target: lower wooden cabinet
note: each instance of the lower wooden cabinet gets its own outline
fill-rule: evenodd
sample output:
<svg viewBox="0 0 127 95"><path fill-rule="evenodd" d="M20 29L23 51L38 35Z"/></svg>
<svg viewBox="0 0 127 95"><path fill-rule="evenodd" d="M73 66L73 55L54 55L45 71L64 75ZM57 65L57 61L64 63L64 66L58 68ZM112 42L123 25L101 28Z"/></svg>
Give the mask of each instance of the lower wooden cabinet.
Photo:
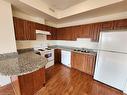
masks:
<svg viewBox="0 0 127 95"><path fill-rule="evenodd" d="M79 70L90 75L93 75L94 74L95 64L95 60L96 56L88 54L79 53L75 52L72 52L71 57L71 67L75 69Z"/></svg>
<svg viewBox="0 0 127 95"><path fill-rule="evenodd" d="M54 51L54 55L55 59L54 57L55 63L56 64L62 63L61 62L61 49L55 49Z"/></svg>
<svg viewBox="0 0 127 95"><path fill-rule="evenodd" d="M14 89L15 93L15 95L33 95L41 89L45 84L45 68L41 68L43 69L40 69L36 71L25 75L19 76L13 76L11 77L12 85Z"/></svg>

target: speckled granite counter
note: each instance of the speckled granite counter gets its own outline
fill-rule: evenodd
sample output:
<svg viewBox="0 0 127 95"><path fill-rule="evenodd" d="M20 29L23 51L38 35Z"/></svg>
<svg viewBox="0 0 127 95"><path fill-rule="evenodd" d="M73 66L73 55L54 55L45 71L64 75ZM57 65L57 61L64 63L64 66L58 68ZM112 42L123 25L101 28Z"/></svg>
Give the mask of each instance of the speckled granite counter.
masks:
<svg viewBox="0 0 127 95"><path fill-rule="evenodd" d="M56 45L52 45L54 46L49 46L49 48L56 49L60 49L68 51L70 51L78 53L86 54L95 55L96 57L97 53L97 50L93 49L95 50L92 49L89 49L90 52L88 53L78 51L74 51L74 49L80 49L82 48L74 47L62 46ZM86 49L88 48L83 48Z"/></svg>
<svg viewBox="0 0 127 95"><path fill-rule="evenodd" d="M18 76L30 73L40 69L40 68L44 67L47 63L47 59L42 57L43 56L40 56L36 54L32 51L28 51L30 52L27 52L19 54L15 53L9 54L0 55L0 74L6 76L11 76L15 75Z"/></svg>

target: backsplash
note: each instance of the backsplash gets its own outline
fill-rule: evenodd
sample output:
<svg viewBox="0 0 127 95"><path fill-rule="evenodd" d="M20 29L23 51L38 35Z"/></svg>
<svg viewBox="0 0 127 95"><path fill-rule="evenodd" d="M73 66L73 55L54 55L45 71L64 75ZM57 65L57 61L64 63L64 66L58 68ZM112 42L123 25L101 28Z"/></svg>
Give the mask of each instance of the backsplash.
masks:
<svg viewBox="0 0 127 95"><path fill-rule="evenodd" d="M97 49L98 47L98 43L96 42L91 42L91 40L89 39L84 38L80 38L78 39L76 40L78 41L72 41L58 40L40 40L30 41L32 40L26 41L16 41L17 47L17 49L31 48L36 47L43 47L55 45L67 46L76 47L82 48Z"/></svg>
<svg viewBox="0 0 127 95"><path fill-rule="evenodd" d="M91 39L85 38L78 38L77 41L62 41L58 40L57 43L57 45L65 46L69 46L74 47L83 48L96 49L98 48L98 43L96 42L91 42Z"/></svg>

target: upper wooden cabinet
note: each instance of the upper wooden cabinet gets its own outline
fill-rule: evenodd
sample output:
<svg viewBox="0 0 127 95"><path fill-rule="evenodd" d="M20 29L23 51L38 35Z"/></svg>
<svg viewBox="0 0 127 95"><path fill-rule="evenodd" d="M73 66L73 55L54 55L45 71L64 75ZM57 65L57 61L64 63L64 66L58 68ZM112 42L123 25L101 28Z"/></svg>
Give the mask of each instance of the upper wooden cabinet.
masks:
<svg viewBox="0 0 127 95"><path fill-rule="evenodd" d="M35 34L36 28L35 23L34 23L30 21L25 21L24 30L24 36L26 36L26 40L36 40L36 32Z"/></svg>
<svg viewBox="0 0 127 95"><path fill-rule="evenodd" d="M114 28L114 21L109 21L107 22L102 22L101 25L102 23L101 31L109 30L113 30Z"/></svg>
<svg viewBox="0 0 127 95"><path fill-rule="evenodd" d="M123 29L127 28L127 19L112 21L103 22L90 24L74 26L61 28L56 28L41 24L25 20L14 17L14 24L16 40L35 40L36 38L35 30L41 30L48 31L52 34L50 35L48 35L47 38L49 40L76 40L78 38L91 38L92 41L94 41L98 42L99 40L100 32L102 31L118 29Z"/></svg>
<svg viewBox="0 0 127 95"><path fill-rule="evenodd" d="M57 29L53 27L49 27L48 25L48 29L47 32L48 30L51 34L52 35L48 35L47 38L49 40L56 40L57 38Z"/></svg>
<svg viewBox="0 0 127 95"><path fill-rule="evenodd" d="M84 54L80 53L72 52L71 57L71 67L75 69L79 70L86 73L90 75L93 75L94 73L95 64L95 60L96 56L88 54Z"/></svg>
<svg viewBox="0 0 127 95"><path fill-rule="evenodd" d="M75 40L74 30L73 32L72 28L73 29L72 27L68 27L64 28L58 28L57 31L57 40Z"/></svg>
<svg viewBox="0 0 127 95"><path fill-rule="evenodd" d="M65 28L58 28L57 31L57 40L64 40L64 34Z"/></svg>
<svg viewBox="0 0 127 95"><path fill-rule="evenodd" d="M121 19L123 20L118 20L114 21L114 29L127 29L127 19Z"/></svg>
<svg viewBox="0 0 127 95"><path fill-rule="evenodd" d="M89 38L90 36L90 29L89 25L82 25L78 26L74 26L62 28L58 28L57 31L57 40L76 40L78 38Z"/></svg>
<svg viewBox="0 0 127 95"><path fill-rule="evenodd" d="M72 29L73 32L75 37L75 41L77 38L80 38L82 33L82 26L73 26Z"/></svg>
<svg viewBox="0 0 127 95"><path fill-rule="evenodd" d="M28 21L18 18L14 17L13 21L14 19L14 26L15 32L16 40L35 40L36 39L35 28L36 28L35 23L31 22L32 21Z"/></svg>
<svg viewBox="0 0 127 95"><path fill-rule="evenodd" d="M71 27L67 27L66 29L65 27L64 35L64 39L69 40L75 40L75 34L73 32L73 28Z"/></svg>
<svg viewBox="0 0 127 95"><path fill-rule="evenodd" d="M21 39L25 40L24 33L24 25L25 21L21 19L17 18L13 18L14 22L14 27L16 40L23 40Z"/></svg>
<svg viewBox="0 0 127 95"><path fill-rule="evenodd" d="M13 20L14 20L14 24L15 34L16 40L36 40L36 30L42 30L50 32L52 34L49 36L47 36L47 39L50 40L56 40L57 35L56 37L56 31L57 29L53 27L48 26L41 24L29 21L14 17Z"/></svg>
<svg viewBox="0 0 127 95"><path fill-rule="evenodd" d="M46 26L42 24L36 23L35 25L37 30L46 30Z"/></svg>
<svg viewBox="0 0 127 95"><path fill-rule="evenodd" d="M92 42L93 41L98 41L99 40L100 32L102 29L102 24L100 23L94 23L96 24L92 24L90 30L90 34Z"/></svg>
<svg viewBox="0 0 127 95"><path fill-rule="evenodd" d="M90 36L91 24L86 24L88 25L82 25L82 31L80 35L80 38L90 38Z"/></svg>

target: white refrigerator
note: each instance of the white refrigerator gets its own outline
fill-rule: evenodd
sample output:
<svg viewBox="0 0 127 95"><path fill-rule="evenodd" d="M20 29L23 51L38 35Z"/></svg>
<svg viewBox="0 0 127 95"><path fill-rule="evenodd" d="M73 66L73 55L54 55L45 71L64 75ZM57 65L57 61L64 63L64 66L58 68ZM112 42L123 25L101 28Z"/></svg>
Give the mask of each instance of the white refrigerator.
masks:
<svg viewBox="0 0 127 95"><path fill-rule="evenodd" d="M97 57L95 71L94 75L94 79L110 86L120 90L123 91L125 91L127 86L127 30L117 31L113 30L115 31L106 32L106 31L101 33L100 35L99 46Z"/></svg>

